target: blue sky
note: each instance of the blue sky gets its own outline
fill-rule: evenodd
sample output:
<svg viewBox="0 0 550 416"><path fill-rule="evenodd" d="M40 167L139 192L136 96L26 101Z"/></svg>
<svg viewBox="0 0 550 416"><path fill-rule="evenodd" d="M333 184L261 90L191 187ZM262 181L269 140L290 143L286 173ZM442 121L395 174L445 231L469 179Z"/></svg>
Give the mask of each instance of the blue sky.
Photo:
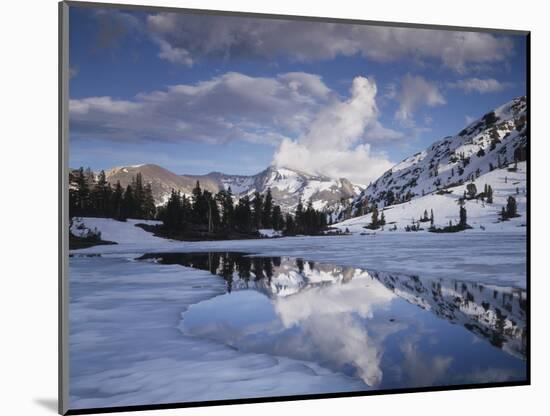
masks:
<svg viewBox="0 0 550 416"><path fill-rule="evenodd" d="M215 171L237 174L254 174L273 163L331 176L346 176L358 182L368 183L395 163L446 136L456 134L471 120L517 96L525 94L525 37L482 33L411 29L230 17L222 17L79 7L70 6L70 165L106 169L116 166L155 163L175 172L199 174Z"/></svg>

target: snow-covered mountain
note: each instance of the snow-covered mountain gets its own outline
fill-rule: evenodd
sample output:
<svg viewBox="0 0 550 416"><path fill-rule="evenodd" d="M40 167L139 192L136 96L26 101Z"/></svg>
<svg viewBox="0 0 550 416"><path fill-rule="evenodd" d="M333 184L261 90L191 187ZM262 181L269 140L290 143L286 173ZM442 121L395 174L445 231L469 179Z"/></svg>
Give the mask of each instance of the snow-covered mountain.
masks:
<svg viewBox="0 0 550 416"><path fill-rule="evenodd" d="M345 178L333 179L323 176L310 174L293 169L271 166L255 175L229 175L218 172L214 172L204 175L178 175L154 164L139 165L114 168L106 172L107 179L112 185L119 181L123 187L127 186L138 173L142 174L145 183L151 183L155 200L158 205L165 203L172 189L178 190L185 194L189 195L198 180L202 188L216 193L222 189L231 189L236 198L256 192L263 194L270 188L275 203L281 206L283 212L293 212L301 198L304 204L310 201L317 210L338 210L343 200L348 204L364 189L358 185L355 185Z"/></svg>
<svg viewBox="0 0 550 416"><path fill-rule="evenodd" d="M374 182L354 201L354 206L367 200L381 207L408 200L442 189L458 185L487 173L496 168L500 168L515 160L517 155L519 159L525 160L526 146L527 142L526 129L526 97L519 97L492 111L472 123L455 136L447 137L434 143L427 149L407 158L386 172Z"/></svg>
<svg viewBox="0 0 550 416"><path fill-rule="evenodd" d="M501 208L506 205L508 196L514 196L518 204L519 218L507 223L507 227L525 224L527 142L526 121L526 97L519 97L499 107L473 122L455 136L450 136L436 142L427 149L403 160L372 183L359 195L340 219L349 218L338 225L358 232L371 221L370 208L374 205L383 210L387 224L395 224L399 229L422 217L426 209L429 215L433 209L435 225L445 225L459 217L457 203L471 183L475 185L478 193L484 192L485 185L490 185L494 191L493 204L477 199L465 201L470 225L484 226L496 223Z"/></svg>
<svg viewBox="0 0 550 416"><path fill-rule="evenodd" d="M361 187L353 184L345 178L333 179L319 175L314 175L294 169L284 168L278 168L271 166L254 176L235 176L219 174L209 174L213 177L217 175L224 189L231 187L233 193L239 196L250 195L257 191L263 195L270 188L276 204L280 205L284 212L293 212L301 199L305 205L310 200L316 210L329 210L338 208L343 200L348 203L362 191Z"/></svg>

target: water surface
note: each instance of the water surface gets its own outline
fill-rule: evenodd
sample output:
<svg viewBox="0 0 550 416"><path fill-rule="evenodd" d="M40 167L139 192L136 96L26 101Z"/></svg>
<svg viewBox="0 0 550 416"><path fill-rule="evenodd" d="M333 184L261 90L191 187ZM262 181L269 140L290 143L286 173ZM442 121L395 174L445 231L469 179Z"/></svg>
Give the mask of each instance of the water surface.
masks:
<svg viewBox="0 0 550 416"><path fill-rule="evenodd" d="M400 273L391 273L310 261L284 256L260 256L239 252L199 252L195 253L149 253L139 258L163 264L175 264L208 271L216 278L225 279L226 293L190 306L183 314L179 327L183 334L221 343L245 352L261 353L311 362L362 381L367 389L448 385L524 380L526 376L526 337L525 320L526 294L524 289L439 278L428 278Z"/></svg>

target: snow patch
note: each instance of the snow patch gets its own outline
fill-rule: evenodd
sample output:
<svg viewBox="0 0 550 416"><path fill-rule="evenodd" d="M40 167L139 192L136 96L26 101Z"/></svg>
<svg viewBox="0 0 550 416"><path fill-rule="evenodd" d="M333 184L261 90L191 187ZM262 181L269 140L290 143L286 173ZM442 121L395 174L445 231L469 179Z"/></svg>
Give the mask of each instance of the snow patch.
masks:
<svg viewBox="0 0 550 416"><path fill-rule="evenodd" d="M261 236L269 238L278 237L282 236L282 232L277 230L271 229L259 229L258 231Z"/></svg>

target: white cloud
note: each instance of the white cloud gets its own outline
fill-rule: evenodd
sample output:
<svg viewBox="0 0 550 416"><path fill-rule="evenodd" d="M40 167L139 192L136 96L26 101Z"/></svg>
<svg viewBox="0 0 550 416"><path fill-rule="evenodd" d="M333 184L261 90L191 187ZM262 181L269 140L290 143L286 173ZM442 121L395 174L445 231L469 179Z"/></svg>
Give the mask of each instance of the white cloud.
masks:
<svg viewBox="0 0 550 416"><path fill-rule="evenodd" d="M498 92L503 90L509 86L507 83L502 83L495 79L491 78L482 79L478 78L468 78L449 83L449 87L463 90L464 92L469 93L476 92L482 94L487 93Z"/></svg>
<svg viewBox="0 0 550 416"><path fill-rule="evenodd" d="M338 55L349 56L358 54L379 62L386 62L408 59L419 62L428 59L437 60L444 66L458 72L467 72L469 64L477 65L504 61L513 52L513 44L509 38L485 33L448 31L444 30L401 28L299 21L258 19L245 17L184 15L171 13L161 13L148 16L148 29L152 37L167 43L174 49L187 56L192 56L191 60L176 61L191 66L195 59L206 55L231 56L252 56L268 58L285 57L298 61L310 61L331 59ZM171 60L170 53L161 58Z"/></svg>
<svg viewBox="0 0 550 416"><path fill-rule="evenodd" d="M114 115L119 115L128 114L141 108L141 105L137 103L125 100L115 100L107 96L101 97L90 97L82 99L72 99L69 104L70 112L72 116L84 115L96 112L99 113L106 113Z"/></svg>
<svg viewBox="0 0 550 416"><path fill-rule="evenodd" d="M216 144L236 140L241 140L278 146L273 159L275 164L337 178L344 177L359 183L368 183L392 166L386 155L373 152L370 143L403 139L403 134L383 126L378 119L379 113L376 103L377 88L374 81L363 77L354 78L350 91L350 98L343 100L324 84L320 76L299 72L284 73L274 77L252 77L238 73L231 72L220 76L193 84L180 84L161 90L139 94L131 100L121 100L110 97L91 97L70 100L70 125L72 138L82 137L132 142L143 140L168 141L199 141Z"/></svg>
<svg viewBox="0 0 550 416"><path fill-rule="evenodd" d="M326 175L332 177L344 177L359 183L368 183L393 165L385 155L372 153L370 144L360 142L366 136L381 131L388 136L392 131L381 126L377 120L378 112L375 99L377 91L375 81L362 77L355 77L350 92L351 96L348 100L335 102L320 111L312 122L307 132L296 140L284 139L274 156L274 163L279 166L301 169L309 172Z"/></svg>
<svg viewBox="0 0 550 416"><path fill-rule="evenodd" d="M402 78L400 90L396 97L399 103L399 107L395 114L397 119L407 124L413 122L413 115L416 110L423 106L433 107L445 104L446 102L437 85L428 81L421 76L415 76L408 74Z"/></svg>
<svg viewBox="0 0 550 416"><path fill-rule="evenodd" d="M159 38L158 42L160 49L158 56L162 59L168 60L169 62L182 64L186 66L193 66L193 60L189 52L184 49L180 48L174 47L167 42Z"/></svg>
<svg viewBox="0 0 550 416"><path fill-rule="evenodd" d="M71 132L75 137L85 134L93 137L114 140L125 140L148 139L165 141L195 140L216 143L242 139L257 143L276 144L289 135L299 134L308 126L318 110L336 97L317 75L297 72L285 73L273 78L263 77L251 77L233 71L220 76L193 84L182 84L147 93L140 93L131 100L120 100L110 97L92 97L70 100Z"/></svg>

